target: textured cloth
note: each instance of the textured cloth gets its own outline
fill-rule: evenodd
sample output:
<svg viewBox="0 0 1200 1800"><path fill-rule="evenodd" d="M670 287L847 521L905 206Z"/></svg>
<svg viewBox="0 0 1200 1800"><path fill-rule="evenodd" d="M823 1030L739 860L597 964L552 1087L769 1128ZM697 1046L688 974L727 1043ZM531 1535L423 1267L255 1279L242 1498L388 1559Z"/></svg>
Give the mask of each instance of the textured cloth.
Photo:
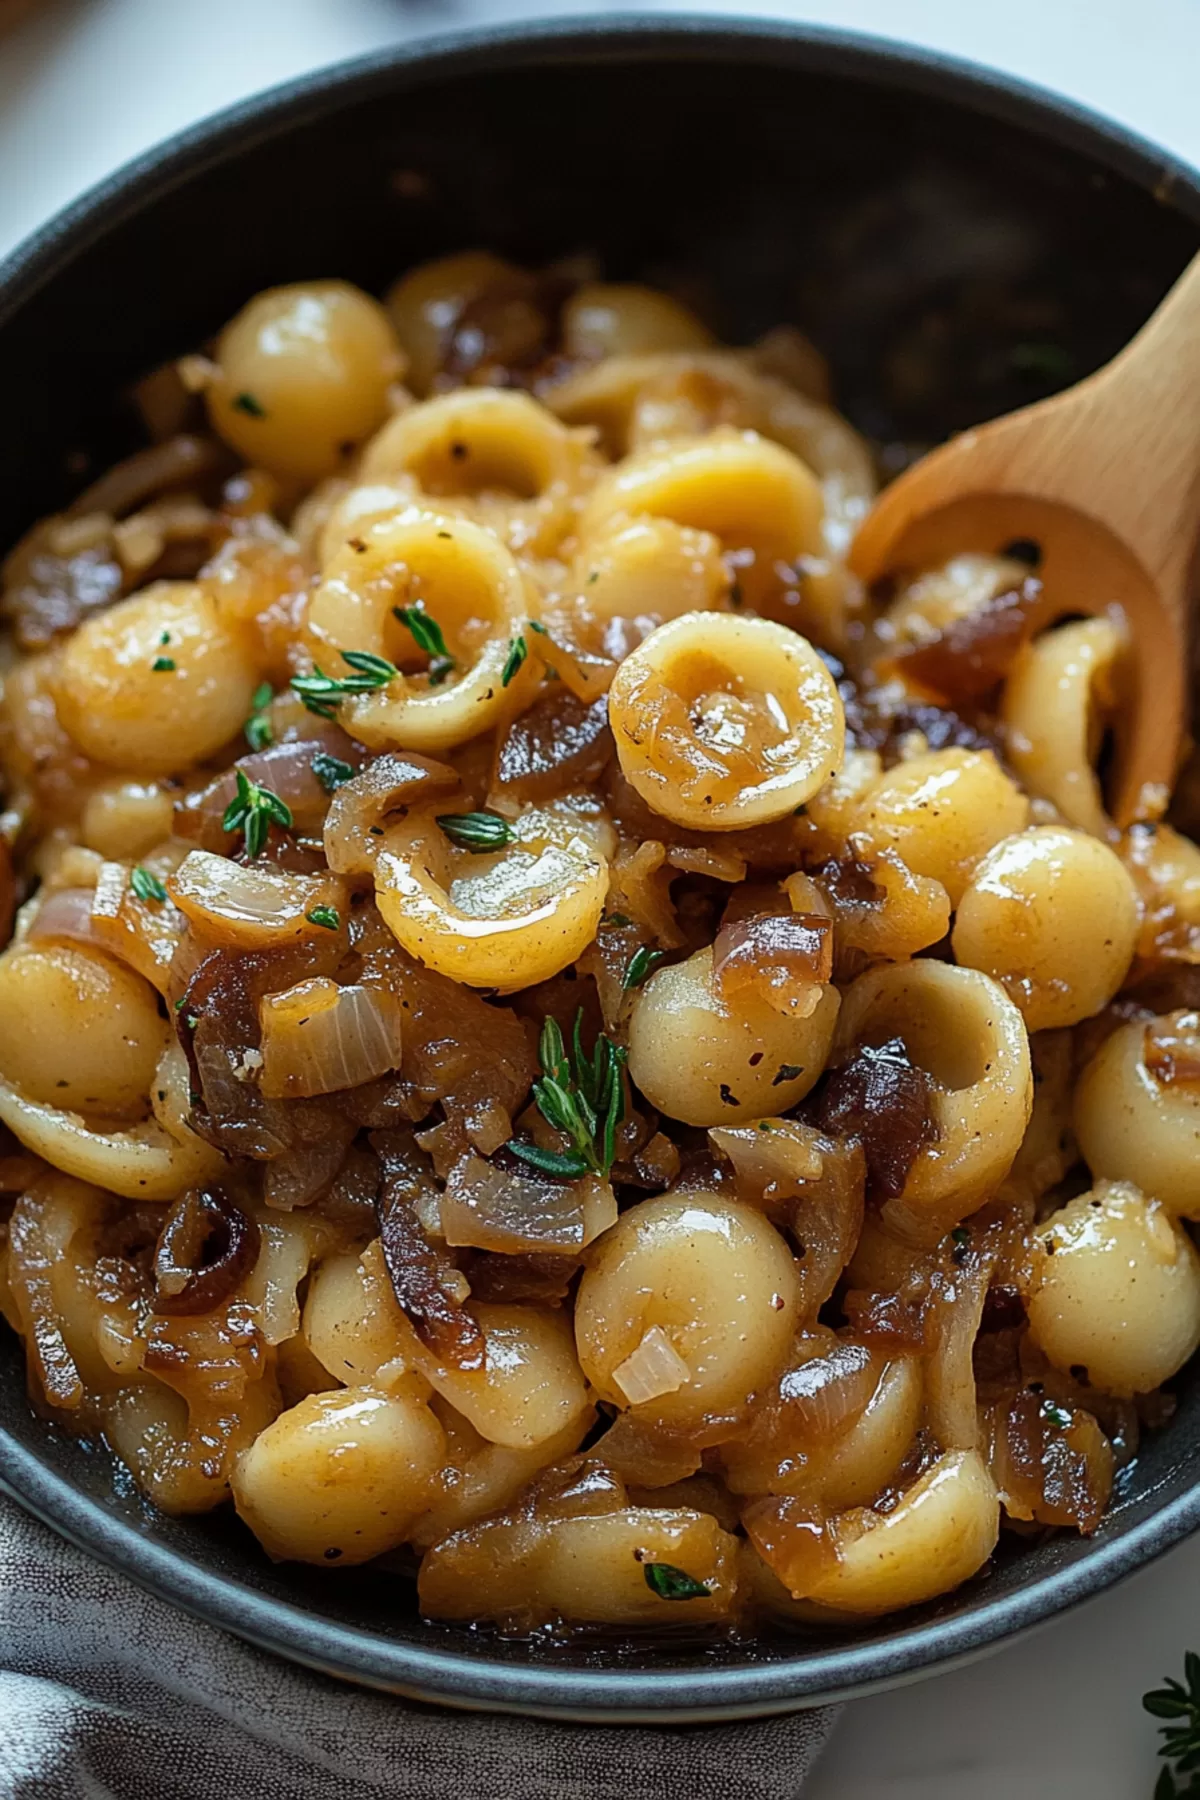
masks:
<svg viewBox="0 0 1200 1800"><path fill-rule="evenodd" d="M191 1619L86 1556L0 1497L0 1800L443 1800L730 1800L796 1800L832 1726L837 1708L745 1723L679 1728L575 1726L426 1707L353 1688L300 1669Z"/></svg>

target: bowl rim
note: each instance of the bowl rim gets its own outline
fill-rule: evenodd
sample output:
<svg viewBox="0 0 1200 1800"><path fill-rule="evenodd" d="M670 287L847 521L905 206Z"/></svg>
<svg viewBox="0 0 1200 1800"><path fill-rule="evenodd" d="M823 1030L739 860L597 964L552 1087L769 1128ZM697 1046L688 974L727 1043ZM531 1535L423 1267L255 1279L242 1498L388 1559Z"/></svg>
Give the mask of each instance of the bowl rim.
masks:
<svg viewBox="0 0 1200 1800"><path fill-rule="evenodd" d="M734 1668L639 1670L523 1666L492 1660L482 1639L477 1653L420 1647L330 1619L213 1573L150 1539L110 1507L49 1467L34 1450L0 1427L0 1489L64 1537L191 1615L324 1673L426 1702L568 1720L632 1724L712 1721L768 1715L857 1696L963 1663L1014 1639L1126 1577L1200 1526L1200 1485L1179 1495L1110 1542L1097 1541L1076 1561L970 1613L903 1627L884 1640L827 1648L805 1642L793 1656ZM535 65L674 57L698 62L756 54L810 72L834 74L949 100L1095 158L1200 224L1200 172L1132 131L1052 92L964 60L867 34L748 16L637 13L516 21L413 39L295 77L190 125L100 180L15 248L0 265L0 328L62 268L119 223L196 174L337 106L433 79Z"/></svg>

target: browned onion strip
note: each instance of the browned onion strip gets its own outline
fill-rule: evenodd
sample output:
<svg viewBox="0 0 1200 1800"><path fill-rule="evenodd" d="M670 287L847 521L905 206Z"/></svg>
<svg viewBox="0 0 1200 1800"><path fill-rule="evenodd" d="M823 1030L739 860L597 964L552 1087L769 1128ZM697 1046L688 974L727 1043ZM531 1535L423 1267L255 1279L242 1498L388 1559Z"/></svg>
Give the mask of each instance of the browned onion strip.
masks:
<svg viewBox="0 0 1200 1800"><path fill-rule="evenodd" d="M985 1431L991 1470L1008 1516L1051 1526L1072 1527L1089 1536L1097 1529L1111 1495L1116 1460L1112 1446L1091 1412L1024 1387L986 1410Z"/></svg>
<svg viewBox="0 0 1200 1800"><path fill-rule="evenodd" d="M772 1496L753 1500L742 1511L742 1523L753 1544L769 1567L794 1598L802 1598L836 1567L838 1559L836 1545L826 1521L812 1506L793 1496Z"/></svg>
<svg viewBox="0 0 1200 1800"><path fill-rule="evenodd" d="M831 980L833 957L833 923L830 917L808 912L792 914L762 914L721 925L714 944L713 980L727 1005L746 993L754 996L780 1011L804 1016L817 1005L820 987Z"/></svg>
<svg viewBox="0 0 1200 1800"><path fill-rule="evenodd" d="M45 1237L44 1201L35 1188L18 1196L9 1223L9 1282L25 1332L28 1354L49 1403L60 1408L77 1409L84 1399L83 1383L62 1331L53 1294L51 1274L57 1256Z"/></svg>
<svg viewBox="0 0 1200 1800"><path fill-rule="evenodd" d="M221 1188L188 1190L171 1205L159 1236L154 1259L155 1289L151 1310L161 1315L188 1316L210 1313L231 1297L257 1260L261 1239L257 1223L241 1211Z"/></svg>
<svg viewBox="0 0 1200 1800"><path fill-rule="evenodd" d="M810 1442L830 1442L862 1413L877 1389L883 1365L880 1355L861 1343L839 1342L826 1355L816 1356L784 1372L779 1384L780 1403L790 1431Z"/></svg>
<svg viewBox="0 0 1200 1800"><path fill-rule="evenodd" d="M559 687L512 722L498 743L493 776L494 793L522 801L541 801L588 788L601 777L615 753L607 716L607 694L589 705Z"/></svg>
<svg viewBox="0 0 1200 1800"><path fill-rule="evenodd" d="M174 1013L179 1040L188 1059L193 1102L193 1128L225 1153L267 1160L281 1156L293 1146L299 1107L321 1106L321 1102L301 1101L286 1103L266 1099L253 1077L252 1063L260 1051L259 1001L264 993L284 989L304 975L331 974L343 950L336 934L329 932L291 952L237 956L225 950L211 951L195 969Z"/></svg>
<svg viewBox="0 0 1200 1800"><path fill-rule="evenodd" d="M337 789L329 806L324 829L325 850L329 865L337 873L369 873L373 868L378 842L388 815L436 795L451 793L460 786L458 774L448 765L414 752L388 752L371 760L356 777Z"/></svg>
<svg viewBox="0 0 1200 1800"><path fill-rule="evenodd" d="M452 1298L442 1280L452 1272L429 1243L421 1228L410 1197L413 1180L412 1155L408 1140L400 1133L376 1132L370 1139L382 1165L382 1185L376 1202L383 1256L396 1300L423 1345L441 1360L464 1371L481 1370L486 1365L486 1343L478 1324L460 1301Z"/></svg>
<svg viewBox="0 0 1200 1800"><path fill-rule="evenodd" d="M230 454L217 440L186 434L179 435L134 453L108 470L78 496L69 509L69 516L78 517L95 512L103 512L119 518L153 496L173 487L194 483L230 465Z"/></svg>
<svg viewBox="0 0 1200 1800"><path fill-rule="evenodd" d="M221 821L237 790L237 776L239 769L251 783L268 788L290 807L298 834L320 832L330 804L330 793L313 769L314 757L324 754L357 769L363 750L334 726L323 734L315 724L312 734L303 739L276 744L238 759L229 769L202 788L186 796L175 807L173 828L176 835L212 853L228 852L232 841Z"/></svg>
<svg viewBox="0 0 1200 1800"><path fill-rule="evenodd" d="M897 1037L880 1046L860 1045L851 1060L828 1075L814 1107L820 1128L835 1136L858 1139L865 1152L871 1197L894 1199L901 1194L920 1149L933 1140L936 1129L929 1110L929 1082L924 1072L910 1062L903 1040Z"/></svg>
<svg viewBox="0 0 1200 1800"><path fill-rule="evenodd" d="M441 1225L448 1244L506 1253L577 1253L616 1220L616 1206L609 1186L590 1177L564 1182L522 1166L501 1152L497 1161L489 1161L471 1152L459 1158L450 1170L441 1203Z"/></svg>
<svg viewBox="0 0 1200 1800"><path fill-rule="evenodd" d="M1177 1012L1169 1017L1152 1021L1145 1027L1143 1058L1147 1069L1158 1083L1165 1086L1180 1084L1193 1085L1200 1083L1200 1014L1193 1012Z"/></svg>
<svg viewBox="0 0 1200 1800"><path fill-rule="evenodd" d="M985 606L971 614L954 620L935 638L894 658L894 671L954 705L979 700L1004 680L1023 645L1043 621L1047 610L1041 581L1030 575L1020 585L994 596Z"/></svg>
<svg viewBox="0 0 1200 1800"><path fill-rule="evenodd" d="M61 888L48 893L31 921L25 940L30 943L53 941L78 943L94 947L100 942L92 924L93 890L85 888Z"/></svg>

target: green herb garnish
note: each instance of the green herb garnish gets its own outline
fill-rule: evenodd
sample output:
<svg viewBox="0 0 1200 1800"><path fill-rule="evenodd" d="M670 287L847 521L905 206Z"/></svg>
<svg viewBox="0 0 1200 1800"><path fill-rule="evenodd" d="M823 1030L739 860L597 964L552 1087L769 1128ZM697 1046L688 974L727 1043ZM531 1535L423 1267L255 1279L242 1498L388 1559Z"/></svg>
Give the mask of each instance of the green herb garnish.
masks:
<svg viewBox="0 0 1200 1800"><path fill-rule="evenodd" d="M338 931L340 924L340 917L338 911L335 907L322 904L312 908L305 916L308 921L317 926L333 931Z"/></svg>
<svg viewBox="0 0 1200 1800"><path fill-rule="evenodd" d="M249 781L242 769L236 771L237 793L223 814L222 825L226 832L242 831L247 858L254 859L261 854L267 843L271 824L275 823L288 830L294 823L291 810L281 798L270 790Z"/></svg>
<svg viewBox="0 0 1200 1800"><path fill-rule="evenodd" d="M959 1247L969 1245L971 1238L971 1233L969 1228L965 1226L957 1226L950 1234L954 1244Z"/></svg>
<svg viewBox="0 0 1200 1800"><path fill-rule="evenodd" d="M343 651L341 657L354 672L349 676L339 678L328 676L317 665L311 674L291 678L290 686L309 711L328 720L335 719L337 706L347 697L379 690L395 678L398 672L395 666L383 658L367 652Z"/></svg>
<svg viewBox="0 0 1200 1800"><path fill-rule="evenodd" d="M176 668L175 659L160 655L152 662L152 672L173 672Z"/></svg>
<svg viewBox="0 0 1200 1800"><path fill-rule="evenodd" d="M710 1596L712 1590L675 1566L664 1562L647 1561L643 1565L643 1573L647 1584L659 1598L670 1601L683 1601Z"/></svg>
<svg viewBox="0 0 1200 1800"><path fill-rule="evenodd" d="M497 814L485 811L436 816L436 824L457 847L482 853L503 849L515 841L515 834L508 822Z"/></svg>
<svg viewBox="0 0 1200 1800"><path fill-rule="evenodd" d="M1066 1409L1051 1399L1047 1398L1042 1401L1041 1410L1044 1417L1051 1423L1060 1429L1065 1430L1069 1429L1073 1422L1071 1413Z"/></svg>
<svg viewBox="0 0 1200 1800"><path fill-rule="evenodd" d="M431 686L440 685L456 666L455 659L450 654L440 625L418 605L392 608L394 616L409 629L418 647L430 657L427 673Z"/></svg>
<svg viewBox="0 0 1200 1800"><path fill-rule="evenodd" d="M165 902L168 897L168 891L161 879L142 866L135 866L132 871L130 879L130 887L137 898L145 902L150 901Z"/></svg>
<svg viewBox="0 0 1200 1800"><path fill-rule="evenodd" d="M529 629L538 635L549 636L547 627L539 621L533 620L529 620Z"/></svg>
<svg viewBox="0 0 1200 1800"><path fill-rule="evenodd" d="M1174 1769L1164 1765L1154 1790L1154 1800L1184 1800L1188 1796L1200 1796L1200 1695L1200 1655L1188 1651L1184 1660L1186 1686L1170 1678L1163 1687L1146 1693L1142 1702L1144 1709L1154 1717L1167 1722L1162 1726L1159 1753Z"/></svg>
<svg viewBox="0 0 1200 1800"><path fill-rule="evenodd" d="M271 684L265 682L256 689L251 701L252 710L244 725L244 735L252 750L260 751L271 745L274 740L272 725L267 711L274 696Z"/></svg>
<svg viewBox="0 0 1200 1800"><path fill-rule="evenodd" d="M623 1067L628 1053L600 1032L590 1054L584 1051L582 1040L582 1007L576 1014L570 1055L558 1024L551 1016L545 1020L538 1046L543 1077L533 1084L533 1097L544 1119L571 1142L568 1152L544 1152L536 1147L511 1140L507 1148L523 1160L549 1173L570 1174L592 1173L607 1179L616 1157L616 1134L624 1114Z"/></svg>
<svg viewBox="0 0 1200 1800"><path fill-rule="evenodd" d="M502 687L507 687L526 660L528 654L526 641L523 635L510 639L508 653L504 666L501 679Z"/></svg>
<svg viewBox="0 0 1200 1800"><path fill-rule="evenodd" d="M602 920L602 925L617 928L630 927L634 923L628 916L620 912L614 912L605 916Z"/></svg>
<svg viewBox="0 0 1200 1800"><path fill-rule="evenodd" d="M313 756L311 767L325 793L331 794L354 777L355 771L352 765L324 751L319 751Z"/></svg>
<svg viewBox="0 0 1200 1800"><path fill-rule="evenodd" d="M634 954L626 970L622 987L627 991L640 988L663 959L666 952L642 946Z"/></svg>
<svg viewBox="0 0 1200 1800"><path fill-rule="evenodd" d="M772 1082L773 1086L795 1079L804 1072L802 1065L785 1064L781 1064Z"/></svg>
<svg viewBox="0 0 1200 1800"><path fill-rule="evenodd" d="M233 408L253 418L260 419L267 417L266 410L252 393L244 391L236 396L232 403Z"/></svg>

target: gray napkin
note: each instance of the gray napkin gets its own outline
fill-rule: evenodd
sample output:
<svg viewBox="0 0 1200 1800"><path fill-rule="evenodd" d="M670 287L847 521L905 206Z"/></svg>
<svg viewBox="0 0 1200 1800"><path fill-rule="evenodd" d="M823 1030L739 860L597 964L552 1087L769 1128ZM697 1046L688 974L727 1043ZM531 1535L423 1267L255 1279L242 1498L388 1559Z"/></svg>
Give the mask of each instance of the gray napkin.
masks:
<svg viewBox="0 0 1200 1800"><path fill-rule="evenodd" d="M668 1729L577 1726L439 1710L363 1691L296 1668L184 1615L82 1554L0 1496L0 1800L332 1800L585 1800L796 1800L837 1716L835 1708L740 1724Z"/></svg>

